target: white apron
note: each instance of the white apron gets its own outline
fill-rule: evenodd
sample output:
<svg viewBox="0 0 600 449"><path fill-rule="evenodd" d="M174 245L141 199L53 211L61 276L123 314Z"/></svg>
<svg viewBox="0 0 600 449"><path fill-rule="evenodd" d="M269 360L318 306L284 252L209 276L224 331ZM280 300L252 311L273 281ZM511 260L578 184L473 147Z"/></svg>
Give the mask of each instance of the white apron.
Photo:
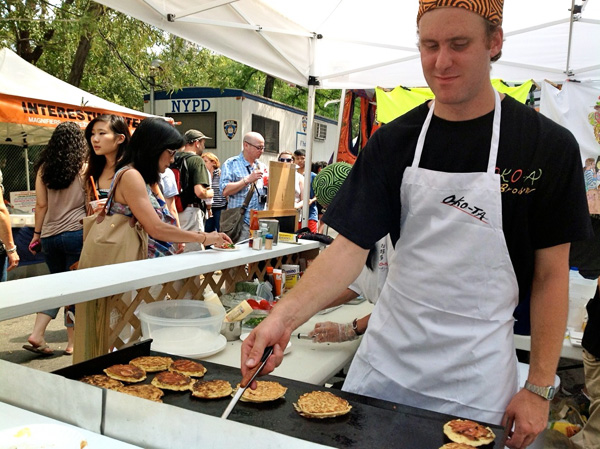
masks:
<svg viewBox="0 0 600 449"><path fill-rule="evenodd" d="M509 401L518 389L516 362L513 338L513 313L518 300L518 286L502 230L500 179L495 170L499 138L501 108L499 95L495 91L495 112L487 173L446 173L419 168L421 153L434 108L432 104L420 134L412 166L405 169L401 190L402 213L400 238L390 256L388 277L344 385L344 390L449 414L499 424Z"/></svg>

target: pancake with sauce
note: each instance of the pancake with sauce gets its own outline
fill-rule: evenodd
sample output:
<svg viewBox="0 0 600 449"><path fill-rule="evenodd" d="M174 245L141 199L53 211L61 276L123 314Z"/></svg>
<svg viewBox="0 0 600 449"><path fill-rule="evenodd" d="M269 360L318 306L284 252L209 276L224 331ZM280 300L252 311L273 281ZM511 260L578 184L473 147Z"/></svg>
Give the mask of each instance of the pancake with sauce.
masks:
<svg viewBox="0 0 600 449"><path fill-rule="evenodd" d="M133 365L129 364L119 364L108 367L104 371L110 378L130 383L135 383L140 382L146 379L146 372L142 369Z"/></svg>

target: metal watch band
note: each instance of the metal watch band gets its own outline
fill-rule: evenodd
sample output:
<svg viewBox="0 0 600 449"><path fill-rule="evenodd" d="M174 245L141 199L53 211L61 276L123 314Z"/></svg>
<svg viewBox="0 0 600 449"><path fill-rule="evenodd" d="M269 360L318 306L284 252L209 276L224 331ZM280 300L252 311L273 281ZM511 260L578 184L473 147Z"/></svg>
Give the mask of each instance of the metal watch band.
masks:
<svg viewBox="0 0 600 449"><path fill-rule="evenodd" d="M544 399L551 400L554 398L555 392L555 386L549 386L543 387L532 384L527 380L525 383L525 389L544 398Z"/></svg>

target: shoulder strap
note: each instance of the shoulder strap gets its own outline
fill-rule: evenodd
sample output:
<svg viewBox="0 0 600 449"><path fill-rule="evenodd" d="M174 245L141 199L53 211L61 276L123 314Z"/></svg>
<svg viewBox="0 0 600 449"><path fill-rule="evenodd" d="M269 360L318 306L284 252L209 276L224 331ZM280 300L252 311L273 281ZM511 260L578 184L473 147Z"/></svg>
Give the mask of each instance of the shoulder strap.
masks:
<svg viewBox="0 0 600 449"><path fill-rule="evenodd" d="M246 209L247 209L253 193L256 188L254 183L253 182L247 193L243 204L243 208Z"/></svg>
<svg viewBox="0 0 600 449"><path fill-rule="evenodd" d="M104 215L109 214L111 209L116 188L124 173L132 168L128 166L119 170L115 176L110 189L107 200L103 209L99 215Z"/></svg>

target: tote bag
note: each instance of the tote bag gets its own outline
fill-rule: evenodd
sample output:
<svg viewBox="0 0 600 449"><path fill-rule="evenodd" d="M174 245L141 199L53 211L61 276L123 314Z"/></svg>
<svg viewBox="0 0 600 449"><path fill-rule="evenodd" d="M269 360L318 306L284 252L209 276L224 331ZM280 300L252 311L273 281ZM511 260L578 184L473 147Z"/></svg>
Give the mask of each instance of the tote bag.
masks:
<svg viewBox="0 0 600 449"><path fill-rule="evenodd" d="M97 213L83 219L83 231L84 241L78 267L80 269L145 259L148 253L148 235L134 217L128 217L118 213L110 215L114 193L123 173L128 170L122 170L114 181L104 208Z"/></svg>
<svg viewBox="0 0 600 449"><path fill-rule="evenodd" d="M241 207L232 208L221 211L220 226L220 230L230 237L233 243L237 243L240 239L242 232L245 214L255 187L254 183L249 190Z"/></svg>

